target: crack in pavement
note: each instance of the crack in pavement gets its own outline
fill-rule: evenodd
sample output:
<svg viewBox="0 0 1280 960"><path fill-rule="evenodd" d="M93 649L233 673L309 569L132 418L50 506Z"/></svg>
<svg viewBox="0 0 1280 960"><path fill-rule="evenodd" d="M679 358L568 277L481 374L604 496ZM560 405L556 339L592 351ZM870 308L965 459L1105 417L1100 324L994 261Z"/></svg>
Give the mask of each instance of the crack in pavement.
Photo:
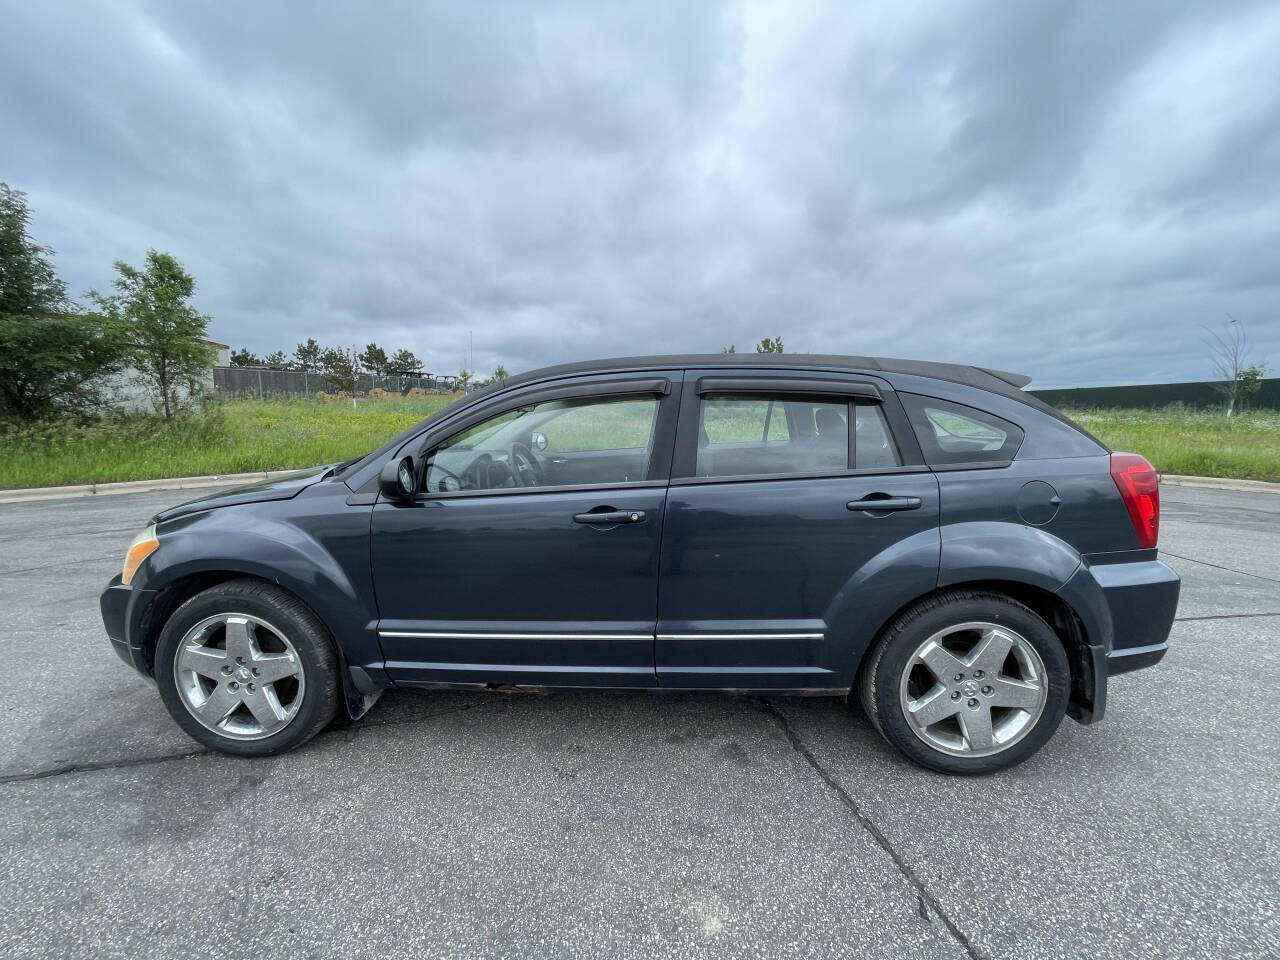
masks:
<svg viewBox="0 0 1280 960"><path fill-rule="evenodd" d="M64 560L52 563L23 568L0 570L0 575L10 575L44 570L59 567L73 566L106 561L123 555L117 552L105 556Z"/></svg>
<svg viewBox="0 0 1280 960"><path fill-rule="evenodd" d="M919 914L927 921L929 910L938 917L955 940L961 945L972 960L989 960L989 956L976 945L948 914L911 866L835 777L825 769L801 738L785 715L768 699L760 698L759 702L763 711L779 725L794 751L800 755L835 795L838 801L848 809L859 824L888 856L916 894Z"/></svg>
<svg viewBox="0 0 1280 960"><path fill-rule="evenodd" d="M53 540L72 539L82 540L89 537L136 533L138 529L137 525L126 528L115 528L96 530L81 530L65 533L41 534L40 538L41 542ZM14 536L0 535L0 544L11 543L30 543L31 537L29 532Z"/></svg>
<svg viewBox="0 0 1280 960"><path fill-rule="evenodd" d="M49 779L76 773L83 773L146 766L207 755L226 756L208 748L197 747L183 752L156 756L109 761L97 761L70 763L33 772L4 775L0 776L0 785ZM356 721L339 726L332 726L318 734L314 739L328 738L341 734L349 744L361 729L398 726L427 721L445 715L490 705L496 700L468 704L449 708L418 717L371 722ZM262 758L236 758L249 760Z"/></svg>
<svg viewBox="0 0 1280 960"><path fill-rule="evenodd" d="M1264 580L1269 582L1280 583L1280 579L1238 570L1218 564L1197 559L1174 554L1166 550L1160 550L1162 555L1211 567L1236 574Z"/></svg>

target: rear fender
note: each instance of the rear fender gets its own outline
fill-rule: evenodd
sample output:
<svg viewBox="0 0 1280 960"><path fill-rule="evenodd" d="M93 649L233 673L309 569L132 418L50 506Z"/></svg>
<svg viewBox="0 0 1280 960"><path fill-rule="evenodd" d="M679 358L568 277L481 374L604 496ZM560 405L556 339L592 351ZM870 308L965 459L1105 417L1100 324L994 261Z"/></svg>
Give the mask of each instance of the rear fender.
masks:
<svg viewBox="0 0 1280 960"><path fill-rule="evenodd" d="M975 582L998 581L1034 586L1058 596L1076 617L1083 648L1067 653L1073 657L1074 685L1072 716L1084 722L1100 719L1106 706L1106 654L1111 648L1114 630L1107 600L1087 561L1071 545L1041 529L1012 523L994 521L953 524L943 527L939 587Z"/></svg>

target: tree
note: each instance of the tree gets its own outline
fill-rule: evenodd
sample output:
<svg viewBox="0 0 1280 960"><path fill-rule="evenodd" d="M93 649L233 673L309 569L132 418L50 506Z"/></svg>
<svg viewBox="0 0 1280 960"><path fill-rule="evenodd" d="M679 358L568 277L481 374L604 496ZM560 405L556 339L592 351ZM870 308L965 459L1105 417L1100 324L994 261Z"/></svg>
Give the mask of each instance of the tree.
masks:
<svg viewBox="0 0 1280 960"><path fill-rule="evenodd" d="M492 381L504 381L509 378L509 374L505 367L501 364L498 364L495 368L492 377Z"/></svg>
<svg viewBox="0 0 1280 960"><path fill-rule="evenodd" d="M263 362L260 358L243 347L242 349L231 351L230 356L230 362L232 366L261 366Z"/></svg>
<svg viewBox="0 0 1280 960"><path fill-rule="evenodd" d="M736 345L731 344L722 348L722 354L736 354Z"/></svg>
<svg viewBox="0 0 1280 960"><path fill-rule="evenodd" d="M67 298L65 285L57 275L50 259L52 249L38 244L28 235L30 216L24 194L0 182L0 403L7 414L30 419L56 410L79 408L96 402L102 379L122 366L126 347L121 327L104 317L80 314L77 307Z"/></svg>
<svg viewBox="0 0 1280 960"><path fill-rule="evenodd" d="M755 347L756 352L762 354L783 354L783 345L781 337L775 337L773 338L765 337Z"/></svg>
<svg viewBox="0 0 1280 960"><path fill-rule="evenodd" d="M416 373L421 370L422 364L418 357L411 351L401 347L395 351L388 360L388 371L395 373Z"/></svg>
<svg viewBox="0 0 1280 960"><path fill-rule="evenodd" d="M361 370L358 356L354 348L347 349L334 347L324 349L320 357L320 372L339 392L354 393L358 384Z"/></svg>
<svg viewBox="0 0 1280 960"><path fill-rule="evenodd" d="M1258 391L1266 371L1265 363L1249 363L1250 346L1244 325L1229 317L1222 334L1208 329L1210 355L1214 371L1220 382L1214 386L1226 399L1228 416L1234 415L1244 397Z"/></svg>
<svg viewBox="0 0 1280 960"><path fill-rule="evenodd" d="M275 369L279 369L283 370L291 368L292 364L281 350L277 350L266 356L263 362L265 366Z"/></svg>
<svg viewBox="0 0 1280 960"><path fill-rule="evenodd" d="M172 255L148 249L143 269L139 270L122 261L116 261L115 295L105 296L93 290L88 294L113 321L126 324L129 343L129 360L158 399L166 418L171 418L180 406L180 388L185 387L189 398L199 390L199 382L215 360L214 352L205 339L210 318L199 313L189 301L195 291L195 280Z"/></svg>
<svg viewBox="0 0 1280 960"><path fill-rule="evenodd" d="M359 355L358 359L365 369L378 376L384 376L388 371L389 362L385 351L375 343L368 343L364 352Z"/></svg>
<svg viewBox="0 0 1280 960"><path fill-rule="evenodd" d="M67 298L65 283L58 277L51 261L52 249L38 244L28 235L30 216L25 193L10 188L6 183L0 181L0 314L33 316L66 312L73 306Z"/></svg>
<svg viewBox="0 0 1280 960"><path fill-rule="evenodd" d="M303 371L314 372L321 370L321 361L322 349L314 338L308 338L305 343L298 343L294 353L294 358L297 368Z"/></svg>
<svg viewBox="0 0 1280 960"><path fill-rule="evenodd" d="M473 372L464 368L459 371L456 379L461 389L465 391L474 376Z"/></svg>
<svg viewBox="0 0 1280 960"><path fill-rule="evenodd" d="M91 314L64 313L39 316L0 314L0 399L6 412L19 418L32 419L59 411L83 409L98 404L103 378L122 369L127 349L126 331L114 320Z"/></svg>

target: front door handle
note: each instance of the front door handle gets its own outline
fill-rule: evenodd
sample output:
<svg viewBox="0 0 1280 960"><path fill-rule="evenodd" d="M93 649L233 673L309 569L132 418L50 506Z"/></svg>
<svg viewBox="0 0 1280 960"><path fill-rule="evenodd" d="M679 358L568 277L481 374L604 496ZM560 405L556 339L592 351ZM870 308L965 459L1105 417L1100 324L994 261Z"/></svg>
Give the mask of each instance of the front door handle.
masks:
<svg viewBox="0 0 1280 960"><path fill-rule="evenodd" d="M580 513L573 516L574 523L596 525L608 525L643 522L646 518L645 512L637 510L604 510L606 511Z"/></svg>
<svg viewBox="0 0 1280 960"><path fill-rule="evenodd" d="M909 496L905 497L883 497L871 497L847 502L846 506L848 510L869 512L914 510L920 508L922 504L921 498Z"/></svg>

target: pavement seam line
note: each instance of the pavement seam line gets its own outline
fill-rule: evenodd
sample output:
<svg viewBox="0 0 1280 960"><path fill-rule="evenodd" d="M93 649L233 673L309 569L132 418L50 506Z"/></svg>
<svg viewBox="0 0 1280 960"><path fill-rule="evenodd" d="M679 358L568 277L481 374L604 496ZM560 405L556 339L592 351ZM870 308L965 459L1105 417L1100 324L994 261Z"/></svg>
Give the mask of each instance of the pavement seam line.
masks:
<svg viewBox="0 0 1280 960"><path fill-rule="evenodd" d="M1166 550L1161 550L1162 554L1182 560L1208 566L1228 572L1236 574L1264 580L1270 582L1280 583L1279 579L1238 570L1218 564L1197 559L1174 554Z"/></svg>
<svg viewBox="0 0 1280 960"><path fill-rule="evenodd" d="M208 748L197 748L186 752L148 757L109 761L74 763L28 773L0 775L0 785L49 779L71 774L145 766L208 755L223 755ZM490 705L487 701L450 708L416 718L366 723L355 721L348 725L328 728L312 739L326 738L343 733L348 743L355 739L355 733L364 728L388 727L423 722L445 715ZM265 758L234 758L251 760Z"/></svg>
<svg viewBox="0 0 1280 960"><path fill-rule="evenodd" d="M1191 622L1217 620L1257 618L1280 617L1280 612L1263 612L1261 613L1253 613L1231 614L1184 617L1175 618L1174 622Z"/></svg>
<svg viewBox="0 0 1280 960"><path fill-rule="evenodd" d="M801 738L785 715L767 698L759 698L763 711L773 719L782 730L794 751L802 757L818 776L835 795L838 801L848 809L858 823L888 856L916 894L921 916L927 920L926 907L938 917L955 940L961 945L972 960L989 960L989 956L976 945L959 927L929 890L916 872L842 785L822 765Z"/></svg>

